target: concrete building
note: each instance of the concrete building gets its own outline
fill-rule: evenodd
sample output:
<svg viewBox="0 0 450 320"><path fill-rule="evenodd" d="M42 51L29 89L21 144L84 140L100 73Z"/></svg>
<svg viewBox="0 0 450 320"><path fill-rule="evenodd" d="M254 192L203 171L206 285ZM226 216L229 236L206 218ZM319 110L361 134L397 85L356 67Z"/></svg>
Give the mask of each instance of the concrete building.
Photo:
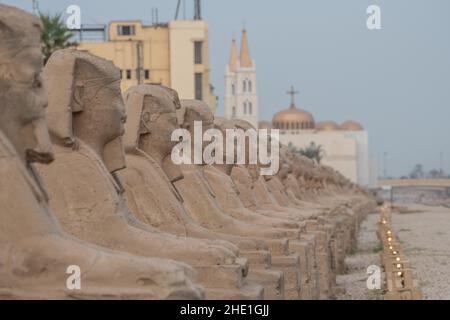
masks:
<svg viewBox="0 0 450 320"><path fill-rule="evenodd" d="M251 58L248 43L247 31L244 29L242 33L241 46L239 58L237 48L236 39L232 40L231 50L229 63L226 67L225 76L225 85L224 108L225 117L229 119L241 119L249 122L256 127L258 126L258 101L256 81L256 68L255 61Z"/></svg>
<svg viewBox="0 0 450 320"><path fill-rule="evenodd" d="M369 149L368 134L360 124L354 121L347 121L340 125L333 121L316 122L313 115L309 112L296 107L294 96L297 93L293 89L288 93L292 95L292 99L290 107L275 114L271 123L262 121L258 127L270 129L272 128L280 130L280 142L296 149L302 149L308 147L312 142L317 146L321 146L323 150L323 158L320 162L335 169L354 182L362 186L369 187L376 187L377 175L375 165L369 157Z"/></svg>
<svg viewBox="0 0 450 320"><path fill-rule="evenodd" d="M134 85L145 83L160 84L170 87L178 91L181 99L196 99L205 101L215 113L217 102L210 81L210 72L208 26L204 20L177 20L164 24L160 23L148 26L143 25L141 21L131 21L112 21L107 28L108 35L106 40L94 41L90 40L82 41L78 48L112 61L121 70L123 91Z"/></svg>

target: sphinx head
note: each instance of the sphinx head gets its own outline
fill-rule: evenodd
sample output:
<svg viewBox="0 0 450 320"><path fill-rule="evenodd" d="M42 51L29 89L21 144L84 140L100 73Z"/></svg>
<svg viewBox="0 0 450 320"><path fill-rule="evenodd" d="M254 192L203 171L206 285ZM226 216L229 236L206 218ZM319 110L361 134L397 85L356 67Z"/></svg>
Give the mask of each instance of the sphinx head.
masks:
<svg viewBox="0 0 450 320"><path fill-rule="evenodd" d="M286 179L290 173L291 174L293 172L292 168L292 164L291 157L290 158L291 153L287 147L283 145L280 148L280 169L277 174L277 175L282 181Z"/></svg>
<svg viewBox="0 0 450 320"><path fill-rule="evenodd" d="M50 163L53 159L45 115L45 109L47 105L47 97L41 76L43 65L43 58L40 41L42 28L40 22L33 16L21 10L0 4L0 118L0 129L12 143L21 159L26 163L37 162Z"/></svg>
<svg viewBox="0 0 450 320"><path fill-rule="evenodd" d="M306 157L302 156L299 156L295 158L297 163L296 168L298 169L299 173L299 177L302 181L306 182L312 179L312 172L314 169L314 164L312 160Z"/></svg>
<svg viewBox="0 0 450 320"><path fill-rule="evenodd" d="M203 153L209 144L210 142L203 138L207 132L210 132L214 127L214 116L211 110L208 105L204 102L199 100L181 100L181 108L177 111L179 120L181 127L189 132L191 137L191 149L194 150L199 147L201 148L201 152ZM195 134L199 134L195 130L195 125L201 122L201 146L196 145L200 139L195 139ZM202 157L202 165L206 164L204 157ZM191 157L194 157L194 152L192 152Z"/></svg>
<svg viewBox="0 0 450 320"><path fill-rule="evenodd" d="M292 171L294 175L297 179L301 179L303 168L300 160L300 156L296 154L293 154L291 158L292 160Z"/></svg>
<svg viewBox="0 0 450 320"><path fill-rule="evenodd" d="M227 143L227 131L232 131L236 130L233 121L220 117L216 117L214 121L214 128L220 131L223 137L225 137L223 140L223 163L227 164L232 168L237 162L238 158L237 153L238 155L237 139L234 139L234 143ZM231 159L227 159L227 154L235 156Z"/></svg>
<svg viewBox="0 0 450 320"><path fill-rule="evenodd" d="M64 49L56 52L51 56L44 70L44 80L48 89L49 104L47 113L50 132L53 142L66 147L75 147L78 139L88 144L103 160L110 172L114 172L125 167L123 145L121 141L124 131L124 125L126 118L125 110L120 88L120 72L111 62L91 54L73 49Z"/></svg>
<svg viewBox="0 0 450 320"><path fill-rule="evenodd" d="M197 121L201 121L202 123L203 134L208 130L214 128L214 116L208 105L204 102L199 100L181 100L181 107L178 111L179 118L181 127L187 130L193 134L194 122Z"/></svg>
<svg viewBox="0 0 450 320"><path fill-rule="evenodd" d="M177 144L171 138L173 131L179 128L176 110L181 107L177 92L169 88L159 85L153 85L145 84L132 87L124 94L126 103L128 117L125 140L127 149L134 149L139 148L154 156L158 156L162 159L171 154L173 147Z"/></svg>
<svg viewBox="0 0 450 320"><path fill-rule="evenodd" d="M245 165L249 173L254 180L256 180L259 178L260 174L259 162L251 163L251 152L258 158L259 150L259 142L258 144L260 138L256 129L252 124L247 121L240 119L234 119L233 122L235 128L242 130L249 133L245 135ZM254 142L250 141L252 138L250 132L254 132ZM270 167L270 164L265 166L266 167ZM267 139L269 137L263 137Z"/></svg>

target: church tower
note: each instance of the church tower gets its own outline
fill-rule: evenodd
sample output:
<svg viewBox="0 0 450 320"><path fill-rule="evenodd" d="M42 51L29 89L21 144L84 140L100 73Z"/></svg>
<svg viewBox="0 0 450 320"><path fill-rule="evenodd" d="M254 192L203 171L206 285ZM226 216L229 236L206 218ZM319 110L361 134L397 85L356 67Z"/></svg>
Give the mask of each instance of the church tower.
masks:
<svg viewBox="0 0 450 320"><path fill-rule="evenodd" d="M229 119L240 119L248 121L256 128L258 127L258 102L256 82L256 71L255 64L250 55L247 36L247 32L244 28L242 32L240 55L238 53L236 39L232 39L230 58L229 63L226 67L225 76L225 94L224 101L225 117Z"/></svg>

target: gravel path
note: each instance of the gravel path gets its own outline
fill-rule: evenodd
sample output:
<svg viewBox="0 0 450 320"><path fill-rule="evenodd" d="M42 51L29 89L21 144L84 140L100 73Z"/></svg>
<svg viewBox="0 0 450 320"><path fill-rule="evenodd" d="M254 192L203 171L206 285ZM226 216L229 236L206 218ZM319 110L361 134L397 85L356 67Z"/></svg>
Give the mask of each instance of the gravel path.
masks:
<svg viewBox="0 0 450 320"><path fill-rule="evenodd" d="M419 210L424 211L421 213L396 213L392 215L393 229L395 230L407 257L410 261L421 287L424 299L440 299L450 300L450 209L443 207L431 207L420 205L415 205L407 204L408 209Z"/></svg>
<svg viewBox="0 0 450 320"><path fill-rule="evenodd" d="M380 265L379 257L379 253L381 249L380 243L377 237L376 232L377 223L379 219L379 214L369 214L366 220L362 223L358 237L358 244L357 251L346 257L347 272L346 274L337 276L337 284L339 288L336 299L341 300L378 300L383 298L380 290L368 290L366 282L368 277L367 272L367 267L371 265Z"/></svg>

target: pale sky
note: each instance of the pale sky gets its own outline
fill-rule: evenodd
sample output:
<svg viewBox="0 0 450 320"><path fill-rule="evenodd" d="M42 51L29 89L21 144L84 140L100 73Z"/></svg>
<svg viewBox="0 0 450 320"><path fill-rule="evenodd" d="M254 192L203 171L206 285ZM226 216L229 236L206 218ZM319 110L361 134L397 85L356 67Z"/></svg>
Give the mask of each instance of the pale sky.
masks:
<svg viewBox="0 0 450 320"><path fill-rule="evenodd" d="M383 172L383 153L388 152L388 174L397 176L408 174L416 163L422 163L427 171L440 166L440 152L444 153L443 162L445 172L450 172L450 0L266 0L202 0L203 18L209 23L212 82L220 98L219 114L223 113L224 72L228 57L233 33L239 36L244 23L248 31L250 51L256 62L261 120L271 120L273 113L289 106L289 98L285 93L292 84L301 92L297 98L298 106L313 113L316 121L333 120L340 122L351 119L361 122L369 133L371 153L379 160L379 173ZM65 12L68 5L75 4L81 6L83 23L107 23L111 20L124 19L139 19L150 24L152 7L159 8L159 21L163 22L173 19L177 0L132 0L122 1L100 0L39 0L40 10L46 12ZM371 3L381 7L382 30L369 31L366 26L366 9ZM0 3L12 5L31 11L31 0L0 0ZM192 18L193 0L185 0L187 17Z"/></svg>

